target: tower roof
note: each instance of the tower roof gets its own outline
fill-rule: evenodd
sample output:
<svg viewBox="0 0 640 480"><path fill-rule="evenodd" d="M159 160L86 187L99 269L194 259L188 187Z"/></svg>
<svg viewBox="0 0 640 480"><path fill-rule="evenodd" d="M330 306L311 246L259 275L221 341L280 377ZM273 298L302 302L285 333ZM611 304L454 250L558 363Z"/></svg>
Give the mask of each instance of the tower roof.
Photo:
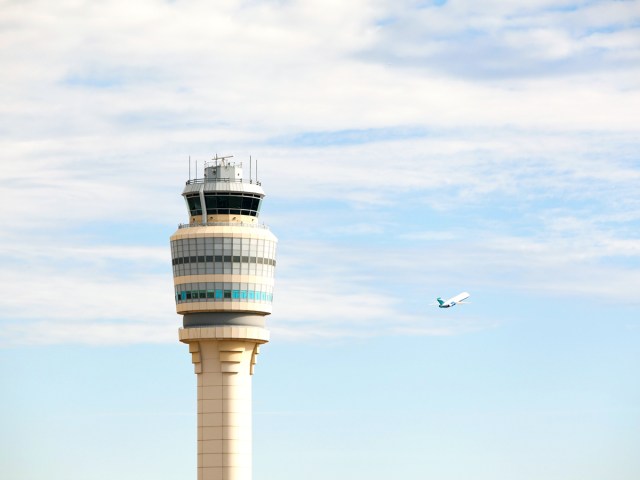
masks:
<svg viewBox="0 0 640 480"><path fill-rule="evenodd" d="M251 193L258 194L264 197L264 192L259 181L252 178L250 173L250 180L243 179L243 167L241 162L236 162L228 160L233 156L221 157L215 156L212 160L205 162L204 177L202 178L189 179L186 184L182 194L185 195L190 193L205 192L228 192Z"/></svg>

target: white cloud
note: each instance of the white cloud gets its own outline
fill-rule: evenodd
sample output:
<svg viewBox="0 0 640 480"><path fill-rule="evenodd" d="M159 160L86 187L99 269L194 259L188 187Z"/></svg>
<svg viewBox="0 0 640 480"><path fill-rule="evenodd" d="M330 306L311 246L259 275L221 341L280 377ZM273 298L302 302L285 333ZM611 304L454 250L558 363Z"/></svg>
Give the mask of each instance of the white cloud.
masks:
<svg viewBox="0 0 640 480"><path fill-rule="evenodd" d="M168 253L143 236L132 244L122 239L135 224L172 226L187 218L179 194L187 172L188 154L201 161L214 153L234 153L239 160L258 154L268 199L287 207L274 208L265 219L292 244L313 237L317 252L294 247L283 260L274 329L286 335L355 335L366 322L369 332L422 331L425 322L397 297L380 301L379 277L416 283L425 270L416 259L421 241L430 243L430 259L444 277L455 277L454 265L468 270L473 281L504 287L592 294L606 278L605 292L624 299L637 276L632 268L607 263L638 258L638 244L632 233L640 216L637 194L637 113L640 109L639 70L632 62L640 51L636 30L637 2L599 2L574 6L569 2L447 2L443 7L418 9L414 2L174 2L144 1L133 4L114 0L103 2L14 2L3 5L0 58L3 69L0 211L5 266L0 281L6 295L0 302L6 338L70 339L73 331L115 340L115 330L126 327L129 341L170 337L154 333L175 322L168 273ZM424 213L456 215L478 208L473 225L424 228ZM404 253L372 241L396 235L411 246ZM343 129L372 137L360 144L338 141ZM298 265L308 266L316 276L313 288L295 281L309 273ZM516 229L522 215L540 231L523 233ZM502 217L489 211L506 203L513 208ZM365 239L366 249L343 246L355 238ZM315 136L317 144L295 145L295 139ZM425 333L451 331L429 323ZM302 209L311 205L321 211L316 218ZM440 242L459 243L462 255ZM477 327L458 324L455 333ZM400 223L413 229L399 236ZM355 281L361 288L343 293ZM578 223L581 214L592 221Z"/></svg>
<svg viewBox="0 0 640 480"><path fill-rule="evenodd" d="M640 33L636 30L621 31L606 33L594 33L584 40L585 45L591 48L605 49L610 51L612 56L617 59L624 60L636 60L640 54Z"/></svg>
<svg viewBox="0 0 640 480"><path fill-rule="evenodd" d="M347 338L363 338L407 334L432 336L457 335L494 327L496 322L485 319L468 320L464 318L453 321L439 318L425 307L412 312L402 308L403 299L390 296L386 293L384 288L368 285L360 279L341 275L322 275L314 270L313 276L302 282L299 277L295 279L279 279L277 287L278 298L274 306L276 312L267 319L268 326L274 334L285 340ZM391 279L379 272L380 277L376 283L381 284L390 283Z"/></svg>
<svg viewBox="0 0 640 480"><path fill-rule="evenodd" d="M373 46L385 38L374 26L374 19L384 12L383 7L365 2L344 2L329 14L326 6L317 3L245 6L231 1L225 5L140 3L126 8L116 2L103 2L100 6L85 4L67 11L49 3L41 5L41 15L23 17L21 10L10 14L20 33L7 34L10 48L3 49L4 60L12 65L6 80L14 95L7 107L19 115L18 129L27 122L39 124L58 121L73 128L55 133L67 136L83 132L98 132L117 136L128 127L112 123L117 118L148 115L171 125L175 136L183 125L195 122L213 124L213 118L245 129L276 130L348 128L365 120L369 126L414 123L463 125L512 123L542 125L559 121L564 128L623 124L638 102L633 96L620 97L611 84L608 91L591 84L586 92L574 92L574 79L557 81L550 90L534 83L521 84L516 98L502 87L495 88L439 75L358 60L355 54ZM535 51L546 57L564 56L574 49L563 30L537 27L505 33L518 38L518 51L541 45ZM562 98L567 105L584 104L586 112L590 103L604 97L597 105L598 117L560 107L554 97ZM430 43L412 37L402 48L429 48ZM114 82L114 88L94 88L102 82ZM440 16L450 15L453 8L436 9ZM549 118L546 100L553 105L555 116ZM473 20L467 6L458 14ZM68 78L77 78L79 84L64 84ZM518 111L508 107L518 101ZM133 16L120 14L123 8Z"/></svg>
<svg viewBox="0 0 640 480"><path fill-rule="evenodd" d="M625 0L621 1L611 1L589 2L583 8L579 8L571 14L572 17L579 20L582 26L597 27L615 27L619 28L632 27L640 15L640 7L636 0Z"/></svg>
<svg viewBox="0 0 640 480"><path fill-rule="evenodd" d="M88 269L67 271L31 268L27 271L20 272L17 268L3 272L1 281L4 294L0 303L5 318L15 321L25 318L29 319L44 318L82 323L96 321L130 319L134 322L154 322L160 319L169 317L174 309L171 277L164 275L142 275L122 276L110 275L104 271Z"/></svg>
<svg viewBox="0 0 640 480"><path fill-rule="evenodd" d="M0 345L42 345L65 344L104 345L120 345L136 343L166 343L178 341L178 325L170 322L159 322L155 324L140 324L133 322L122 323L114 322L99 323L92 321L86 323L46 320L23 323L15 323L3 326L3 333L0 337Z"/></svg>
<svg viewBox="0 0 640 480"><path fill-rule="evenodd" d="M532 29L524 31L517 30L506 32L504 39L507 45L511 47L520 50L527 58L556 60L568 57L576 52L579 48L579 44L575 41L564 31L551 29Z"/></svg>

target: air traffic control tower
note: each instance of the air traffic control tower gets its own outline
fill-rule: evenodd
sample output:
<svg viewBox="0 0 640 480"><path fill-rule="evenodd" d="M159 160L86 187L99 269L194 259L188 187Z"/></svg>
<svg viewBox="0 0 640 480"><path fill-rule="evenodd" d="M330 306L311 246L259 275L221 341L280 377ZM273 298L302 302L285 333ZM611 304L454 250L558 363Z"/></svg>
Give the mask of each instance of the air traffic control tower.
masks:
<svg viewBox="0 0 640 480"><path fill-rule="evenodd" d="M269 333L265 328L265 316L271 313L277 238L264 226L257 222L264 191L256 179L243 180L242 164L231 162L229 157L217 157L205 164L204 177L188 180L182 194L189 210L189 223L181 225L171 237L171 248L177 313L183 315L183 327L179 329L179 341L188 344L197 381L198 480L252 480L252 377L260 346L269 341Z"/></svg>

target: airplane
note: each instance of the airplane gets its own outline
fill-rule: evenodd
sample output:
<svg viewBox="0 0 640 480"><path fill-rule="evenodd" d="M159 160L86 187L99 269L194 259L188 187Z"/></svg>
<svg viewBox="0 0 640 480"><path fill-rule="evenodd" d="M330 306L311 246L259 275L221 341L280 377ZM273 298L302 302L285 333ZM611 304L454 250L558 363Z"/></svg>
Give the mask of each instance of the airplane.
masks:
<svg viewBox="0 0 640 480"><path fill-rule="evenodd" d="M438 297L437 300L438 304L437 305L440 308L449 308L454 306L457 304L461 304L468 303L463 301L470 297L470 295L468 292L463 292L445 301ZM436 304L431 304L435 306Z"/></svg>

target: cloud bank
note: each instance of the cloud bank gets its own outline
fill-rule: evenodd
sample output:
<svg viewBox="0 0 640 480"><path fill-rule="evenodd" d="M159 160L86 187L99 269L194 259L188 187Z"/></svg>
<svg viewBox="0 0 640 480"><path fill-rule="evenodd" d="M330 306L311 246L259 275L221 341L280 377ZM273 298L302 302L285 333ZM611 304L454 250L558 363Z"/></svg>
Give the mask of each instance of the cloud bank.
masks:
<svg viewBox="0 0 640 480"><path fill-rule="evenodd" d="M640 11L635 1L547 2L384 2L159 1L47 2L5 2L0 27L0 61L3 67L0 177L2 258L0 313L3 343L174 341L178 318L173 311L167 238L186 215L179 193L188 173L188 156L200 164L217 152L260 158L260 175L268 195L262 215L281 239L275 309L270 322L275 334L291 339L352 337L362 335L455 334L495 327L501 321L479 307L446 323L423 308L429 297L470 284L481 290L585 299L604 294L612 304L633 304L638 277L640 207L636 188L640 174L637 113L640 109Z"/></svg>

